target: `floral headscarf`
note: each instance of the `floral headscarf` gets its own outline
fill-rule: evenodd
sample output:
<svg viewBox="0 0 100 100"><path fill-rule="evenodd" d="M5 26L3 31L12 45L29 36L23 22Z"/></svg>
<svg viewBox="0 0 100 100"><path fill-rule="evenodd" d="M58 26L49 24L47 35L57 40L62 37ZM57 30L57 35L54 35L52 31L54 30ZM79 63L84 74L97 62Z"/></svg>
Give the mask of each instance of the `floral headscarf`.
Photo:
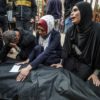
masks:
<svg viewBox="0 0 100 100"><path fill-rule="evenodd" d="M39 24L46 25L47 25L47 27L47 28L46 27L46 26L43 26L47 29L47 32L48 34L54 27L54 17L51 15L46 15L42 17L41 16L39 23ZM43 19L46 23L47 24L42 23L41 24L41 19L43 23Z"/></svg>

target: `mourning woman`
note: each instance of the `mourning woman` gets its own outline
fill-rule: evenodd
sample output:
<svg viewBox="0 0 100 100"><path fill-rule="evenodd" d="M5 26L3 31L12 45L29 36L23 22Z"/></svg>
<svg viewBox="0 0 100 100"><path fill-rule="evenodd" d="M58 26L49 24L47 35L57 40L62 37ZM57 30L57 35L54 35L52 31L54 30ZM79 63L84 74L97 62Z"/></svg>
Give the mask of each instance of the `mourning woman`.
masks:
<svg viewBox="0 0 100 100"><path fill-rule="evenodd" d="M100 69L100 23L93 22L92 19L92 9L90 4L86 2L80 2L76 4L75 5L72 9L71 16L72 21L74 25L70 28L66 34L64 45L63 48L62 60L63 58L62 64L65 69L69 70L79 77L84 80L92 80L93 84L99 87L100 83L98 76L98 70L95 69ZM61 65L57 64L59 65L54 65L58 67Z"/></svg>
<svg viewBox="0 0 100 100"><path fill-rule="evenodd" d="M61 49L60 37L60 33L58 31L54 30L54 20L53 16L49 15L46 15L42 17L39 21L37 28L37 35L36 33L37 37L36 35L37 41L36 39L37 43L36 45L33 49L33 50L27 60L23 62L22 62L18 64L23 64L27 63L28 65L24 68L21 69L20 73L17 78L17 81L23 81L29 73L31 69L34 69L38 67L38 65L42 64L45 65L49 66L54 63L58 63L60 60L61 55L61 51L62 47Z"/></svg>

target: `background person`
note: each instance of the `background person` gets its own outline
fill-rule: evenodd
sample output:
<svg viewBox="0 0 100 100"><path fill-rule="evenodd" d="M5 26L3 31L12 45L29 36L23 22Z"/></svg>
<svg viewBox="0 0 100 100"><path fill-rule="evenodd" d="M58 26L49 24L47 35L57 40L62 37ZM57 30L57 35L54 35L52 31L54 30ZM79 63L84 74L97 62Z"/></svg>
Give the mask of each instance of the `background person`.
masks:
<svg viewBox="0 0 100 100"><path fill-rule="evenodd" d="M14 7L13 8L15 13L14 14L16 21L16 28L21 28L25 30L31 31L32 33L33 28L32 30L32 25L35 21L35 17L37 14L37 8L36 1L34 0L17 0L15 1L14 2Z"/></svg>
<svg viewBox="0 0 100 100"><path fill-rule="evenodd" d="M55 20L55 29L59 31L60 20L62 16L62 4L61 0L47 0L46 13L47 14L49 14L53 16Z"/></svg>
<svg viewBox="0 0 100 100"><path fill-rule="evenodd" d="M0 32L4 32L4 31L8 30L8 26L7 13L7 4L6 0L0 0Z"/></svg>

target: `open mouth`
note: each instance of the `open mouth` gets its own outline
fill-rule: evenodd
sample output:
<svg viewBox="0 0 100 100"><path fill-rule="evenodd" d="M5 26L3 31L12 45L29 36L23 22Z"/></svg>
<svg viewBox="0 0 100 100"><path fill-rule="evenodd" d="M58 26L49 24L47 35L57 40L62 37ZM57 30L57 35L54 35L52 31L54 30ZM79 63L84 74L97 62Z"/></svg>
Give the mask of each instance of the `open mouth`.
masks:
<svg viewBox="0 0 100 100"><path fill-rule="evenodd" d="M76 17L71 17L71 20L74 20L75 18Z"/></svg>

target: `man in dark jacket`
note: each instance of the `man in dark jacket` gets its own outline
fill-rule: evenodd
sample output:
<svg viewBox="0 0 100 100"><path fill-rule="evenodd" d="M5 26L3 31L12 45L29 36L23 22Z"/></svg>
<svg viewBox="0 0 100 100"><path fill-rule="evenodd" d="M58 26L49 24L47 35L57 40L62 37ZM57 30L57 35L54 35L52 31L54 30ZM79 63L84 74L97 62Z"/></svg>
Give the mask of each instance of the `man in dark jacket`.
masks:
<svg viewBox="0 0 100 100"><path fill-rule="evenodd" d="M17 28L20 27L24 29L25 30L33 31L32 30L32 24L35 20L35 17L37 13L37 6L35 0L15 0L14 3L14 8L13 6L15 14L14 15L16 19L16 26Z"/></svg>
<svg viewBox="0 0 100 100"><path fill-rule="evenodd" d="M30 35L29 31L17 30L15 31L7 31L4 33L3 34L3 38L0 39L0 60L1 62L6 60L7 55L12 47L14 48L19 52L16 58L16 60L25 60L29 55L33 48L35 44L35 38L31 33Z"/></svg>
<svg viewBox="0 0 100 100"><path fill-rule="evenodd" d="M7 15L7 8L6 10L7 7L6 0L0 0L0 26L1 30L0 31L4 31L7 30L8 26Z"/></svg>

